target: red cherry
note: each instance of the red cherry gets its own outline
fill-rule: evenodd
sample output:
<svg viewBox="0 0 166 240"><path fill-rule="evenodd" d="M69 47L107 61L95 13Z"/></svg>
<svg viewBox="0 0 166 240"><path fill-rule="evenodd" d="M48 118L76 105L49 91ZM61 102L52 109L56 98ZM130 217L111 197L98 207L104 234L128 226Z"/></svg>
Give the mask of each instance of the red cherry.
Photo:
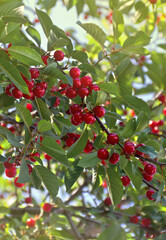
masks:
<svg viewBox="0 0 166 240"><path fill-rule="evenodd" d="M166 108L163 109L163 113L166 117Z"/></svg>
<svg viewBox="0 0 166 240"><path fill-rule="evenodd" d="M10 84L5 88L5 92L8 96L12 96L11 89L14 87L12 86L14 85Z"/></svg>
<svg viewBox="0 0 166 240"><path fill-rule="evenodd" d="M156 173L157 169L155 165L151 164L146 164L145 168L144 169L145 173L149 175L154 175Z"/></svg>
<svg viewBox="0 0 166 240"><path fill-rule="evenodd" d="M109 161L111 164L115 164L119 161L120 157L119 154L115 153L113 153L109 159Z"/></svg>
<svg viewBox="0 0 166 240"><path fill-rule="evenodd" d="M85 76L81 78L81 85L85 87L91 86L92 84L92 78L89 76Z"/></svg>
<svg viewBox="0 0 166 240"><path fill-rule="evenodd" d="M6 169L10 169L14 167L15 165L15 163L12 163L8 162L12 159L10 158L5 162L3 164Z"/></svg>
<svg viewBox="0 0 166 240"><path fill-rule="evenodd" d="M151 220L148 218L144 218L143 220L142 218L141 224L142 226L147 227L151 224Z"/></svg>
<svg viewBox="0 0 166 240"><path fill-rule="evenodd" d="M2 123L1 121L0 126L5 127L6 127L6 125L3 121Z"/></svg>
<svg viewBox="0 0 166 240"><path fill-rule="evenodd" d="M131 154L135 152L135 146L132 142L128 141L126 143L125 141L124 148L124 152L127 154Z"/></svg>
<svg viewBox="0 0 166 240"><path fill-rule="evenodd" d="M124 127L125 127L125 126L124 122L119 122L119 126Z"/></svg>
<svg viewBox="0 0 166 240"><path fill-rule="evenodd" d="M75 89L71 87L70 87L66 89L66 93L65 93L68 98L72 99L76 97L77 95L77 93Z"/></svg>
<svg viewBox="0 0 166 240"><path fill-rule="evenodd" d="M33 170L32 166L29 164L27 164L27 165L29 169L29 174L31 174Z"/></svg>
<svg viewBox="0 0 166 240"><path fill-rule="evenodd" d="M33 106L29 103L28 102L26 107L31 113L33 110Z"/></svg>
<svg viewBox="0 0 166 240"><path fill-rule="evenodd" d="M56 142L59 144L57 145L61 145L61 144L60 140L56 140Z"/></svg>
<svg viewBox="0 0 166 240"><path fill-rule="evenodd" d="M130 180L128 176L126 175L124 176L122 176L121 179L123 186L128 186L130 184Z"/></svg>
<svg viewBox="0 0 166 240"><path fill-rule="evenodd" d="M150 200L156 200L151 196L156 192L153 190L148 190L146 193L146 197Z"/></svg>
<svg viewBox="0 0 166 240"><path fill-rule="evenodd" d="M54 52L54 59L57 61L62 61L63 60L65 55L64 55L63 51L59 50L58 50Z"/></svg>
<svg viewBox="0 0 166 240"><path fill-rule="evenodd" d="M155 234L146 232L145 238L146 237L148 239L153 239L157 236Z"/></svg>
<svg viewBox="0 0 166 240"><path fill-rule="evenodd" d="M49 57L50 56L45 56L47 55L43 56L42 55L42 59L45 65L49 64L48 63L47 61Z"/></svg>
<svg viewBox="0 0 166 240"><path fill-rule="evenodd" d="M44 157L47 161L49 161L53 158L51 156L46 153L45 152Z"/></svg>
<svg viewBox="0 0 166 240"><path fill-rule="evenodd" d="M32 157L39 157L40 159L40 154L38 152L34 152L36 153L33 153L29 155L30 159L32 162L36 162L36 160Z"/></svg>
<svg viewBox="0 0 166 240"><path fill-rule="evenodd" d="M129 112L130 116L132 117L136 116L135 111L131 109Z"/></svg>
<svg viewBox="0 0 166 240"><path fill-rule="evenodd" d="M35 97L41 98L42 97L45 95L45 90L46 92L45 88L42 87L38 85L38 86L35 87L33 91Z"/></svg>
<svg viewBox="0 0 166 240"><path fill-rule="evenodd" d="M60 105L60 99L57 97L53 107L56 107Z"/></svg>
<svg viewBox="0 0 166 240"><path fill-rule="evenodd" d="M27 85L29 90L33 90L32 89L34 86L34 80L32 78L30 82L29 80L25 78L26 79L24 79Z"/></svg>
<svg viewBox="0 0 166 240"><path fill-rule="evenodd" d="M158 120L160 121L157 121L158 126L163 126L164 125L164 121L162 120Z"/></svg>
<svg viewBox="0 0 166 240"><path fill-rule="evenodd" d="M20 99L23 95L23 93L16 87L15 86L12 90L12 96L17 99Z"/></svg>
<svg viewBox="0 0 166 240"><path fill-rule="evenodd" d="M27 197L26 199L25 197L25 203L30 204L28 203L32 203L32 198L31 197Z"/></svg>
<svg viewBox="0 0 166 240"><path fill-rule="evenodd" d="M110 197L108 197L104 200L104 204L109 207L111 204L112 206L112 203Z"/></svg>
<svg viewBox="0 0 166 240"><path fill-rule="evenodd" d="M23 187L25 184L26 183L20 183L16 181L18 181L18 177L16 177L14 181L14 185L19 188Z"/></svg>
<svg viewBox="0 0 166 240"><path fill-rule="evenodd" d="M16 173L16 168L14 167L10 169L5 169L5 174L8 178L12 178L16 176L17 172Z"/></svg>
<svg viewBox="0 0 166 240"><path fill-rule="evenodd" d="M26 99L30 99L34 100L34 94L32 90L29 90L29 94L31 95L25 94L23 94L23 97Z"/></svg>
<svg viewBox="0 0 166 240"><path fill-rule="evenodd" d="M51 91L51 93L57 92L58 91L58 87L54 86L52 86Z"/></svg>
<svg viewBox="0 0 166 240"><path fill-rule="evenodd" d="M107 142L112 145L115 145L119 142L119 138L117 134L115 133L109 133L107 136Z"/></svg>
<svg viewBox="0 0 166 240"><path fill-rule="evenodd" d="M82 123L83 122L82 117L82 113L80 112L78 112L74 114L73 115L71 118L71 123L76 126Z"/></svg>
<svg viewBox="0 0 166 240"><path fill-rule="evenodd" d="M67 138L65 142L66 146L69 147L75 143L73 142L75 142L73 138Z"/></svg>
<svg viewBox="0 0 166 240"><path fill-rule="evenodd" d="M105 188L107 188L107 184L106 179L102 182L102 187Z"/></svg>
<svg viewBox="0 0 166 240"><path fill-rule="evenodd" d="M96 106L93 110L94 114L98 117L99 117L99 118L104 116L105 114L105 108L104 108L101 106Z"/></svg>
<svg viewBox="0 0 166 240"><path fill-rule="evenodd" d="M71 114L74 114L78 112L82 112L82 109L80 105L78 104L75 104L71 105L69 110Z"/></svg>
<svg viewBox="0 0 166 240"><path fill-rule="evenodd" d="M90 141L89 143L89 139L84 149L84 152L87 153L91 153L93 149L93 145Z"/></svg>
<svg viewBox="0 0 166 240"><path fill-rule="evenodd" d="M90 93L92 93L92 90L97 91L101 90L100 89L100 87L98 85L94 84L92 84L89 88Z"/></svg>
<svg viewBox="0 0 166 240"><path fill-rule="evenodd" d="M87 124L93 124L96 120L95 116L91 113L86 113L82 115L82 117L83 121Z"/></svg>
<svg viewBox="0 0 166 240"><path fill-rule="evenodd" d="M164 94L160 94L158 97L158 100L163 103L165 103L166 102L166 98Z"/></svg>
<svg viewBox="0 0 166 240"><path fill-rule="evenodd" d="M143 156L145 154L141 152L142 151L136 150L136 154L140 156ZM137 145L136 148L137 150L138 147L145 146L145 144L141 143Z"/></svg>
<svg viewBox="0 0 166 240"><path fill-rule="evenodd" d="M48 203L44 203L43 208L44 212L50 212L52 209L52 205Z"/></svg>
<svg viewBox="0 0 166 240"><path fill-rule="evenodd" d="M103 148L102 148L98 150L97 155L99 159L104 160L108 159L109 155L109 153L107 149Z"/></svg>
<svg viewBox="0 0 166 240"><path fill-rule="evenodd" d="M47 89L47 85L48 87L47 82L43 81L44 82L37 83L36 86L39 86L43 88Z"/></svg>
<svg viewBox="0 0 166 240"><path fill-rule="evenodd" d="M79 78L80 74L80 69L75 67L73 68L71 68L69 73L72 78Z"/></svg>
<svg viewBox="0 0 166 240"><path fill-rule="evenodd" d="M8 126L8 130L9 130L13 133L15 133L16 129L14 126L10 126L9 128Z"/></svg>
<svg viewBox="0 0 166 240"><path fill-rule="evenodd" d="M137 215L134 215L130 217L130 222L136 224L139 222L139 219Z"/></svg>
<svg viewBox="0 0 166 240"><path fill-rule="evenodd" d="M88 88L84 87L82 87L77 91L79 92L77 92L80 97L83 98L84 98L84 97L89 95L89 91Z"/></svg>
<svg viewBox="0 0 166 240"><path fill-rule="evenodd" d="M74 80L73 78L73 88L76 89L81 87L81 80L79 78L75 78Z"/></svg>
<svg viewBox="0 0 166 240"><path fill-rule="evenodd" d="M29 69L31 76L31 78L35 79L39 77L40 75L40 73L38 69L36 68L31 68Z"/></svg>
<svg viewBox="0 0 166 240"><path fill-rule="evenodd" d="M107 166L107 162L105 160L101 160L101 163L103 166Z"/></svg>
<svg viewBox="0 0 166 240"><path fill-rule="evenodd" d="M35 221L34 219L30 218L29 218L26 223L29 228L31 228L35 227L36 222Z"/></svg>
<svg viewBox="0 0 166 240"><path fill-rule="evenodd" d="M152 175L148 175L148 174L144 172L143 174L143 178L147 181L150 182L153 178L153 176Z"/></svg>

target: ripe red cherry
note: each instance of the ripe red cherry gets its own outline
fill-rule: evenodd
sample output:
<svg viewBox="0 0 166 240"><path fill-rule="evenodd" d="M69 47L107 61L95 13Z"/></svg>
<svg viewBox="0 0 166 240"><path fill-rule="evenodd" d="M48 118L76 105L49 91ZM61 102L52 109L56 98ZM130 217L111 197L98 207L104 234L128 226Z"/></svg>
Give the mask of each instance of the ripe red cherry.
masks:
<svg viewBox="0 0 166 240"><path fill-rule="evenodd" d="M127 176L122 176L121 179L123 186L128 186L130 184L130 180L128 176L126 175Z"/></svg>
<svg viewBox="0 0 166 240"><path fill-rule="evenodd" d="M34 86L34 80L32 78L30 82L29 80L25 78L24 81L25 81L27 85L29 90L33 90L32 89Z"/></svg>
<svg viewBox="0 0 166 240"><path fill-rule="evenodd" d="M145 238L146 237L148 239L153 239L157 236L155 234L146 232Z"/></svg>
<svg viewBox="0 0 166 240"><path fill-rule="evenodd" d="M151 220L148 218L144 218L143 220L142 218L141 224L142 226L147 227L151 224Z"/></svg>
<svg viewBox="0 0 166 240"><path fill-rule="evenodd" d="M35 87L33 91L35 97L36 97L40 98L44 96L45 94L46 89L38 85L38 86Z"/></svg>
<svg viewBox="0 0 166 240"><path fill-rule="evenodd" d="M20 183L16 181L18 181L18 177L16 177L14 181L14 185L19 188L23 187L25 184L26 183Z"/></svg>
<svg viewBox="0 0 166 240"><path fill-rule="evenodd" d="M89 88L90 93L92 93L92 90L97 91L101 90L100 89L100 87L98 85L94 84L92 84Z"/></svg>
<svg viewBox="0 0 166 240"><path fill-rule="evenodd" d="M91 153L93 149L93 145L90 141L89 143L89 139L84 149L84 152L87 153Z"/></svg>
<svg viewBox="0 0 166 240"><path fill-rule="evenodd" d="M34 219L30 218L29 218L26 223L29 228L31 228L35 227L36 222L35 221Z"/></svg>
<svg viewBox="0 0 166 240"><path fill-rule="evenodd" d="M105 188L107 188L107 184L106 179L102 182L102 187Z"/></svg>
<svg viewBox="0 0 166 240"><path fill-rule="evenodd" d="M163 109L163 113L166 117L166 108Z"/></svg>
<svg viewBox="0 0 166 240"><path fill-rule="evenodd" d="M71 123L76 126L82 123L83 121L82 117L82 113L81 112L77 112L74 114L73 115L71 118Z"/></svg>
<svg viewBox="0 0 166 240"><path fill-rule="evenodd" d="M101 163L103 166L107 166L107 162L105 160L101 160Z"/></svg>
<svg viewBox="0 0 166 240"><path fill-rule="evenodd" d="M84 97L89 95L89 91L88 88L84 87L82 87L77 91L79 92L77 92L80 97L83 98L84 98Z"/></svg>
<svg viewBox="0 0 166 240"><path fill-rule="evenodd" d="M50 56L42 56L42 59L45 65L49 64L48 63L47 61L49 57Z"/></svg>
<svg viewBox="0 0 166 240"><path fill-rule="evenodd" d="M71 105L69 110L71 114L74 114L78 112L82 112L82 109L80 105L78 104L75 104Z"/></svg>
<svg viewBox="0 0 166 240"><path fill-rule="evenodd" d="M16 87L15 86L12 90L12 96L17 99L20 99L23 95L23 93Z"/></svg>
<svg viewBox="0 0 166 240"><path fill-rule="evenodd" d="M154 175L156 173L157 169L155 165L151 164L146 164L145 168L144 169L145 173L149 175Z"/></svg>
<svg viewBox="0 0 166 240"><path fill-rule="evenodd" d="M76 89L81 87L81 80L79 78L75 78L74 80L73 78L73 88Z"/></svg>
<svg viewBox="0 0 166 240"><path fill-rule="evenodd" d="M141 152L142 151L136 150L136 154L140 156L143 156L145 154ZM145 144L141 143L137 145L136 148L137 150L138 147L145 146Z"/></svg>
<svg viewBox="0 0 166 240"><path fill-rule="evenodd" d="M70 87L66 89L66 93L65 93L68 98L72 99L76 97L77 95L77 93L75 89L71 87Z"/></svg>
<svg viewBox="0 0 166 240"><path fill-rule="evenodd" d="M25 203L30 204L28 203L32 203L32 198L31 197L27 197L26 199L25 197Z"/></svg>
<svg viewBox="0 0 166 240"><path fill-rule="evenodd" d="M74 144L75 140L72 138L70 137L66 139L65 143L67 147L69 147Z"/></svg>
<svg viewBox="0 0 166 240"><path fill-rule="evenodd" d="M46 153L45 152L44 157L47 161L49 161L53 158L51 156Z"/></svg>
<svg viewBox="0 0 166 240"><path fill-rule="evenodd" d="M109 155L109 153L107 149L103 148L102 148L98 150L97 155L99 159L104 160L108 159Z"/></svg>
<svg viewBox="0 0 166 240"><path fill-rule="evenodd" d="M146 197L150 200L156 200L151 196L156 192L153 190L148 190L146 193Z"/></svg>
<svg viewBox="0 0 166 240"><path fill-rule="evenodd" d="M126 154L131 154L135 152L135 146L132 142L128 141L126 142L125 142L124 146L124 150Z"/></svg>
<svg viewBox="0 0 166 240"><path fill-rule="evenodd" d="M56 107L60 105L60 99L57 97L53 107Z"/></svg>
<svg viewBox="0 0 166 240"><path fill-rule="evenodd" d="M43 208L44 212L50 212L52 209L52 205L48 203L44 203Z"/></svg>
<svg viewBox="0 0 166 240"><path fill-rule="evenodd" d="M47 82L43 81L44 82L37 83L36 86L39 86L43 88L47 89L47 85L48 87Z"/></svg>
<svg viewBox="0 0 166 240"><path fill-rule="evenodd" d="M15 133L16 129L14 126L10 126L9 128L8 126L8 130L9 130L13 133Z"/></svg>
<svg viewBox="0 0 166 240"><path fill-rule="evenodd" d="M166 98L164 94L161 94L158 96L158 100L163 103L165 103L166 102ZM155 1L155 0L154 0ZM156 1L157 1L157 0Z"/></svg>
<svg viewBox="0 0 166 240"><path fill-rule="evenodd" d="M64 55L63 51L59 50L58 50L54 52L54 59L57 61L62 61L64 59Z"/></svg>
<svg viewBox="0 0 166 240"><path fill-rule="evenodd" d="M80 74L80 69L75 67L73 68L71 68L69 73L72 78L79 78Z"/></svg>
<svg viewBox="0 0 166 240"><path fill-rule="evenodd" d="M40 73L38 69L36 68L30 68L29 70L31 74L31 78L35 79L39 77L40 75Z"/></svg>
<svg viewBox="0 0 166 240"><path fill-rule="evenodd" d="M83 121L87 124L93 124L96 120L95 116L91 113L86 113L82 115L82 117Z"/></svg>
<svg viewBox="0 0 166 240"><path fill-rule="evenodd" d="M33 153L29 155L30 159L32 162L36 162L37 161L33 158L35 157L39 157L40 159L40 154L38 152L34 152L36 153Z"/></svg>
<svg viewBox="0 0 166 240"><path fill-rule="evenodd" d="M14 85L10 84L5 88L5 92L8 96L12 96L11 89L14 87L12 86Z"/></svg>
<svg viewBox="0 0 166 240"><path fill-rule="evenodd" d="M115 153L113 153L109 159L109 161L111 164L115 164L119 161L120 157L119 154Z"/></svg>
<svg viewBox="0 0 166 240"><path fill-rule="evenodd" d="M29 174L31 174L33 170L32 166L29 164L27 164L29 170Z"/></svg>
<svg viewBox="0 0 166 240"><path fill-rule="evenodd" d="M23 97L26 99L30 99L34 100L35 99L34 94L32 90L29 90L29 94L31 95L25 94L23 94Z"/></svg>
<svg viewBox="0 0 166 240"><path fill-rule="evenodd" d="M148 174L144 172L143 174L143 178L147 181L149 182L153 179L153 175L148 175Z"/></svg>
<svg viewBox="0 0 166 240"><path fill-rule="evenodd" d="M107 136L107 142L112 145L115 145L119 142L119 138L117 134L115 133L109 133Z"/></svg>
<svg viewBox="0 0 166 240"><path fill-rule="evenodd" d="M130 217L130 222L136 224L139 222L139 219L137 215L134 215Z"/></svg>
<svg viewBox="0 0 166 240"><path fill-rule="evenodd" d="M99 117L99 118L104 116L105 114L105 108L104 108L101 106L96 106L93 110L94 114L98 117Z"/></svg>
<svg viewBox="0 0 166 240"><path fill-rule="evenodd" d="M81 85L85 87L91 86L92 84L92 78L89 76L85 76L81 78Z"/></svg>
<svg viewBox="0 0 166 240"><path fill-rule="evenodd" d="M33 109L33 106L29 103L28 102L26 107L31 113Z"/></svg>
<svg viewBox="0 0 166 240"><path fill-rule="evenodd" d="M11 158L10 158L5 162L3 164L6 169L10 169L14 167L15 165L15 163L11 163L9 162Z"/></svg>
<svg viewBox="0 0 166 240"><path fill-rule="evenodd" d="M104 204L109 207L111 204L112 206L112 203L110 197L108 197L104 200Z"/></svg>
<svg viewBox="0 0 166 240"><path fill-rule="evenodd" d="M16 176L17 172L16 173L16 168L14 167L10 169L5 169L5 174L8 178L12 178Z"/></svg>

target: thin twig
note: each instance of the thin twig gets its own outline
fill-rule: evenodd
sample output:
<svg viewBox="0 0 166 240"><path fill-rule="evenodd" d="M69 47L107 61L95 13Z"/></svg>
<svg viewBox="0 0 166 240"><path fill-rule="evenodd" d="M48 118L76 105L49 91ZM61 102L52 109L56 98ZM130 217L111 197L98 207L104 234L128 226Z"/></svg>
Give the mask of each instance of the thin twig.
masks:
<svg viewBox="0 0 166 240"><path fill-rule="evenodd" d="M147 181L144 179L143 178L143 182L150 187L157 191L159 191L159 189L155 187Z"/></svg>

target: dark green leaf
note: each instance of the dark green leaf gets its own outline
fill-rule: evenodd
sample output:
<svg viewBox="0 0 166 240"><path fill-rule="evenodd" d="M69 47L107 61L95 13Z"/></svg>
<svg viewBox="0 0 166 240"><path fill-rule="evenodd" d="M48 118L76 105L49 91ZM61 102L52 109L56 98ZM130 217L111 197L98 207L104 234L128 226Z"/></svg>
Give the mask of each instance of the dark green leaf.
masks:
<svg viewBox="0 0 166 240"><path fill-rule="evenodd" d="M3 163L7 161L8 159L1 155L0 156L0 162Z"/></svg>
<svg viewBox="0 0 166 240"><path fill-rule="evenodd" d="M30 26L26 29L26 32L35 40L39 47L40 47L41 42L41 38L39 32L34 28Z"/></svg>
<svg viewBox="0 0 166 240"><path fill-rule="evenodd" d="M48 15L48 14L36 8L36 12L41 25L46 36L48 39L48 37L50 33L51 26L53 25L52 21Z"/></svg>
<svg viewBox="0 0 166 240"><path fill-rule="evenodd" d="M135 119L130 119L127 123L123 129L120 133L120 136L126 138L128 138L132 136L135 132L136 127L136 123Z"/></svg>
<svg viewBox="0 0 166 240"><path fill-rule="evenodd" d="M141 152L148 154L151 158L156 158L157 156L157 154L154 148L150 146L143 146L136 148Z"/></svg>
<svg viewBox="0 0 166 240"><path fill-rule="evenodd" d="M81 64L78 66L80 70L81 70L88 73L95 74L96 74L96 70L95 69L92 65L86 63L82 63L84 64Z"/></svg>
<svg viewBox="0 0 166 240"><path fill-rule="evenodd" d="M50 120L51 112L48 108L48 107L45 102L41 99L40 98L36 98L35 100L37 108L41 117L42 118L46 120Z"/></svg>
<svg viewBox="0 0 166 240"><path fill-rule="evenodd" d="M18 182L21 183L25 183L31 181L29 174L29 169L25 160L26 159L22 159L20 168Z"/></svg>
<svg viewBox="0 0 166 240"><path fill-rule="evenodd" d="M141 172L137 170L138 171L133 171L132 165L133 167L135 167L132 163L128 161L128 163L126 167L125 166L124 170L132 182L134 186L137 190L139 190L142 184L142 177Z"/></svg>
<svg viewBox="0 0 166 240"><path fill-rule="evenodd" d="M93 152L95 153L91 153L86 155L82 157L81 158L78 163L77 166L87 168L85 167L90 167L97 166L98 162L100 162L100 160L97 156L97 152Z"/></svg>
<svg viewBox="0 0 166 240"><path fill-rule="evenodd" d="M77 60L83 63L87 63L88 61L88 56L85 52L76 50L74 50L71 54L71 56L72 58Z"/></svg>
<svg viewBox="0 0 166 240"><path fill-rule="evenodd" d="M117 84L113 83L103 82L101 83L100 83L97 85L101 88L100 89L107 93L113 94L114 95L119 96L119 92L118 89Z"/></svg>
<svg viewBox="0 0 166 240"><path fill-rule="evenodd" d="M17 110L25 124L26 124L27 128L29 129L29 128L32 124L32 117L30 112L27 108L20 104L16 103L15 105Z"/></svg>

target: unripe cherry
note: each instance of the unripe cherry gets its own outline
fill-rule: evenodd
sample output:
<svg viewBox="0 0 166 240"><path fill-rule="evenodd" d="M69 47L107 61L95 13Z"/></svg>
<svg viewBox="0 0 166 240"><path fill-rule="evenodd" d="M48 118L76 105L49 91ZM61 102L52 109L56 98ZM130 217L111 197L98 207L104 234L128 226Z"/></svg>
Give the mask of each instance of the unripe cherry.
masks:
<svg viewBox="0 0 166 240"><path fill-rule="evenodd" d="M62 61L63 60L65 55L64 55L63 51L59 50L56 50L54 53L54 59L57 61Z"/></svg>
<svg viewBox="0 0 166 240"><path fill-rule="evenodd" d="M99 149L97 153L97 157L102 160L104 160L108 159L109 155L109 153L107 149L103 148L102 148L100 149Z"/></svg>
<svg viewBox="0 0 166 240"><path fill-rule="evenodd" d="M109 162L114 165L115 164L119 161L120 158L119 154L115 153L113 153L109 159Z"/></svg>
<svg viewBox="0 0 166 240"><path fill-rule="evenodd" d="M18 177L16 177L14 181L14 185L19 188L23 187L25 184L26 183L20 183L16 181L18 181Z"/></svg>
<svg viewBox="0 0 166 240"><path fill-rule="evenodd" d="M144 169L145 173L149 175L154 175L156 173L157 169L155 165L151 164L147 164Z"/></svg>
<svg viewBox="0 0 166 240"><path fill-rule="evenodd" d="M148 190L146 193L146 197L150 200L156 200L151 196L156 192L153 190Z"/></svg>
<svg viewBox="0 0 166 240"><path fill-rule="evenodd" d="M109 133L107 136L107 142L112 145L115 145L119 142L119 138L117 134L115 133Z"/></svg>
<svg viewBox="0 0 166 240"><path fill-rule="evenodd" d="M52 205L48 203L44 203L43 208L44 212L50 212L52 209Z"/></svg>
<svg viewBox="0 0 166 240"><path fill-rule="evenodd" d="M124 176L122 176L121 179L123 186L127 186L130 185L130 180L128 176L126 175Z"/></svg>
<svg viewBox="0 0 166 240"><path fill-rule="evenodd" d="M92 78L89 76L85 76L81 78L81 85L85 87L88 87L92 85Z"/></svg>
<svg viewBox="0 0 166 240"><path fill-rule="evenodd" d="M136 224L139 222L139 219L137 215L134 215L130 217L130 222Z"/></svg>
<svg viewBox="0 0 166 240"><path fill-rule="evenodd" d="M75 67L73 68L71 68L69 73L72 78L79 78L80 74L80 69Z"/></svg>
<svg viewBox="0 0 166 240"><path fill-rule="evenodd" d="M77 93L75 89L71 87L67 88L65 93L68 98L72 99L76 97L77 95Z"/></svg>
<svg viewBox="0 0 166 240"><path fill-rule="evenodd" d="M104 204L109 207L111 204L112 206L112 203L110 197L108 197L104 200Z"/></svg>
<svg viewBox="0 0 166 240"><path fill-rule="evenodd" d="M132 142L128 141L126 143L125 141L124 148L124 152L127 154L131 154L135 152L135 146Z"/></svg>
<svg viewBox="0 0 166 240"><path fill-rule="evenodd" d="M31 228L35 227L36 222L35 221L34 219L30 218L29 218L26 223L29 228Z"/></svg>
<svg viewBox="0 0 166 240"><path fill-rule="evenodd" d="M94 114L98 117L100 118L104 116L105 114L105 108L101 106L96 106L93 110Z"/></svg>
<svg viewBox="0 0 166 240"><path fill-rule="evenodd" d="M17 172L16 173L16 169L14 166L13 168L7 169L5 169L5 174L8 178L12 178L16 176Z"/></svg>

